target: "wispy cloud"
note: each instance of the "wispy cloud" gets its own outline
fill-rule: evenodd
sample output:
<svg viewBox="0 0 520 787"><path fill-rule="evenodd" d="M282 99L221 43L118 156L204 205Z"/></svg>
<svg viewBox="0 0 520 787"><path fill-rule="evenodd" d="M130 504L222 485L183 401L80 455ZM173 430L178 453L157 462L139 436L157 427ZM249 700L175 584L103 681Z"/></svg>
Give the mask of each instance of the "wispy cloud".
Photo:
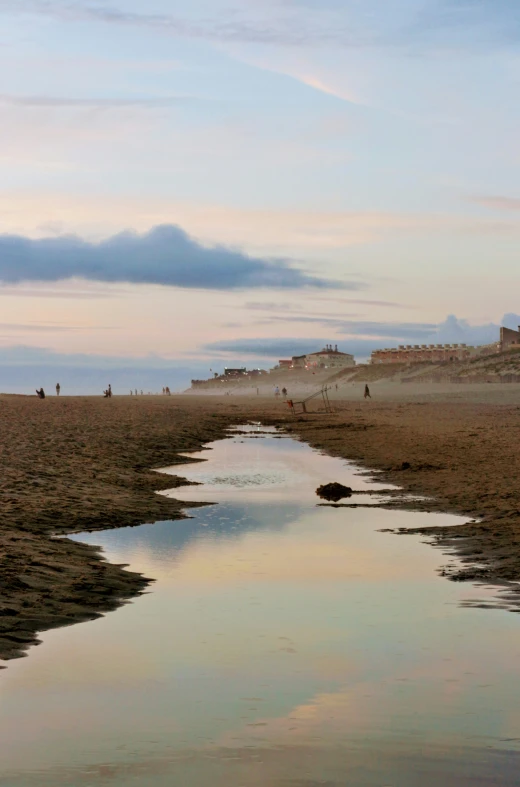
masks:
<svg viewBox="0 0 520 787"><path fill-rule="evenodd" d="M439 327L433 323L376 322L357 320L348 320L341 318L323 316L310 316L300 315L298 316L273 316L270 320L278 322L329 325L338 334L353 336L362 336L385 337L397 339L423 339L431 335Z"/></svg>
<svg viewBox="0 0 520 787"><path fill-rule="evenodd" d="M310 304L300 305L296 305L288 303L248 302L244 307L249 311L264 312L270 315L274 315L274 317L269 317L265 322L276 320L292 319L292 321L304 321L311 317L316 319L316 321L323 321L318 318L324 318L324 321L329 321L333 317L339 317L356 316L356 314L350 314L332 315L329 313L324 314L320 313L314 313ZM295 315L292 318L286 317L286 315Z"/></svg>
<svg viewBox="0 0 520 787"><path fill-rule="evenodd" d="M48 108L74 108L97 109L121 109L144 108L161 108L173 106L199 100L191 96L172 96L148 98L117 99L113 98L84 98L37 95L27 96L8 94L0 94L0 105L23 107Z"/></svg>
<svg viewBox="0 0 520 787"><path fill-rule="evenodd" d="M407 309L411 307L404 304L383 300L351 299L323 296L316 296L312 299L315 301L319 301L340 303L348 305L358 305L379 307Z"/></svg>
<svg viewBox="0 0 520 787"><path fill-rule="evenodd" d="M284 260L253 257L224 246L205 247L198 243L177 226L164 224L143 235L130 232L122 233L99 243L90 243L74 236L33 240L23 237L6 235L0 236L0 280L9 283L28 281L58 281L74 278L82 278L95 281L143 283L212 290L231 290L253 288L299 289L308 287L319 288L361 289L363 284L340 282L310 275Z"/></svg>
<svg viewBox="0 0 520 787"><path fill-rule="evenodd" d="M112 286L109 290L100 288L90 289L86 287L80 288L80 283L76 283L76 286L68 286L61 288L57 286L29 286L22 284L12 286L0 285L0 298L9 297L22 298L80 300L90 300L103 299L111 297L125 295L126 289Z"/></svg>
<svg viewBox="0 0 520 787"><path fill-rule="evenodd" d="M493 195L483 195L481 196L473 196L469 198L469 201L494 210L520 211L520 198L516 197Z"/></svg>
<svg viewBox="0 0 520 787"><path fill-rule="evenodd" d="M277 44L285 46L324 45L333 41L345 45L356 45L357 39L352 32L352 28L345 23L318 26L308 23L302 15L277 14L273 17L255 17L228 13L216 14L212 20L196 20L171 14L159 13L139 13L112 6L67 0L4 0L0 4L0 11L35 13L71 21L89 21L120 25L151 28L166 34L188 38L214 40L224 42L240 42L260 44Z"/></svg>
<svg viewBox="0 0 520 787"><path fill-rule="evenodd" d="M428 0L421 3L405 0L391 5L377 0L366 0L361 13L358 2L326 3L301 2L249 3L232 11L219 3L212 17L183 16L170 13L137 12L100 2L92 3L87 0L0 0L0 12L41 14L73 22L89 21L114 25L147 28L173 36L230 43L265 44L296 48L307 46L334 46L344 48L413 48L416 53L424 52L427 44L457 43L460 48L493 44L499 41L517 45L520 25L520 10L517 3L509 0Z"/></svg>
<svg viewBox="0 0 520 787"><path fill-rule="evenodd" d="M469 345L478 345L491 343L498 340L500 325L493 323L472 325L465 319L450 315L440 324L418 323L392 323L378 322L344 323L343 328L324 338L311 337L305 338L251 338L235 340L223 340L205 345L205 350L212 352L235 352L253 356L284 357L317 350L327 342L342 342L340 349L365 358L371 351L386 346L393 346L401 340L407 343L465 343ZM501 324L515 329L520 323L520 315L512 313L504 315ZM307 322L322 322L309 318ZM347 333L349 338L339 338ZM338 328L335 324L330 328Z"/></svg>
<svg viewBox="0 0 520 787"><path fill-rule="evenodd" d="M2 333L23 332L21 333L33 332L39 334L44 333L87 331L96 331L100 330L104 331L114 329L109 326L87 326L69 325L56 323L37 322L33 323L0 323L0 336Z"/></svg>

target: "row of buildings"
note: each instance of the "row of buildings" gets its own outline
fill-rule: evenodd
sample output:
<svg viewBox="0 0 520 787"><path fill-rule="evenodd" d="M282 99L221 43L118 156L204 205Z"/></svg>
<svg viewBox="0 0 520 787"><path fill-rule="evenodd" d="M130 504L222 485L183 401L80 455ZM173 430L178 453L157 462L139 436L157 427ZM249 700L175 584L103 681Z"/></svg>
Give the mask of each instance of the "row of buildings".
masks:
<svg viewBox="0 0 520 787"><path fill-rule="evenodd" d="M380 349L372 352L370 362L374 364L406 364L427 362L434 363L447 363L468 360L475 357L497 354L517 347L520 351L520 325L518 331L503 327L500 330L500 340L494 343L477 347L464 344L440 344L400 345L395 348ZM357 365L354 356L339 350L337 346L327 345L322 350L306 354L293 356L289 359L282 359L272 371L287 370L307 370L312 371L329 369L337 371ZM261 377L269 372L259 369L248 370L244 367L239 368L226 368L223 375L215 374L212 380L192 380L192 387L198 387L213 384L248 380L253 384L258 383Z"/></svg>
<svg viewBox="0 0 520 787"><path fill-rule="evenodd" d="M371 364L408 363L429 362L433 363L463 361L479 356L492 355L512 349L516 346L520 347L520 325L518 331L503 327L500 330L500 340L489 345L477 346L469 346L465 344L445 344L401 345L396 348L388 348L374 351L371 355Z"/></svg>
<svg viewBox="0 0 520 787"><path fill-rule="evenodd" d="M371 355L371 364L397 363L442 362L465 361L477 354L477 348L473 347L469 347L465 344L425 344L421 345L401 345L396 348L389 348L373 351Z"/></svg>

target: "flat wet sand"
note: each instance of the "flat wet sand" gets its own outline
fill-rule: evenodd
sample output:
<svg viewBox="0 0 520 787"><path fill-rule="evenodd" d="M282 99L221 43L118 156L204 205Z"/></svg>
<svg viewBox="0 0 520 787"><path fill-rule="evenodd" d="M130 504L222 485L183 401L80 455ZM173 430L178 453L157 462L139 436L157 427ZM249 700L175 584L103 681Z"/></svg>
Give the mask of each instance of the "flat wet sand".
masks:
<svg viewBox="0 0 520 787"><path fill-rule="evenodd" d="M396 386L387 390L373 387L373 401L363 402L355 390L336 394L335 414L314 413L294 419L283 402L262 398L200 396L84 398L0 397L0 488L3 502L0 532L2 599L0 609L0 659L16 658L37 641L37 632L98 616L146 589L148 579L105 562L94 548L50 536L54 533L102 529L182 517L187 504L154 493L182 483L182 468L179 477L157 475L152 469L180 463L179 452L200 450L203 444L223 437L227 427L253 419L282 426L319 449L380 471L385 479L431 499L413 505L423 510L463 513L480 520L460 527L427 531L443 549L456 548L466 564L450 578L500 583L520 581L520 506L519 469L520 397L516 386L481 391L439 390L432 395Z"/></svg>

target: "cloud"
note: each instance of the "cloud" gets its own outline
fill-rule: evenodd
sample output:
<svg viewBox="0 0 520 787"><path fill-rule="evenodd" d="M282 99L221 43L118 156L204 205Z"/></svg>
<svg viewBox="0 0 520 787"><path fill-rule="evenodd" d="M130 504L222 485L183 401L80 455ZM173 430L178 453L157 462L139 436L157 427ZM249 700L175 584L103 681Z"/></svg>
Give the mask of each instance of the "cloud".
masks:
<svg viewBox="0 0 520 787"><path fill-rule="evenodd" d="M468 199L472 202L494 210L520 211L520 198L504 196L482 195L484 196L473 196Z"/></svg>
<svg viewBox="0 0 520 787"><path fill-rule="evenodd" d="M81 98L38 95L28 96L5 94L0 94L0 105L4 105L20 107L49 108L70 108L103 109L162 108L182 104L196 100L194 96L170 96L151 98L119 99L111 98Z"/></svg>
<svg viewBox="0 0 520 787"><path fill-rule="evenodd" d="M262 356L273 358L283 357L306 353L322 347L331 339L303 338L288 338L252 338L233 340L222 340L205 345L204 349L215 352L243 353L247 355Z"/></svg>
<svg viewBox="0 0 520 787"><path fill-rule="evenodd" d="M323 301L341 303L349 305L382 306L381 307L406 309L412 307L395 302L379 300L353 299L349 299L321 296L315 296L312 301Z"/></svg>
<svg viewBox="0 0 520 787"><path fill-rule="evenodd" d="M9 333L19 331L24 332L34 332L39 334L45 332L56 332L93 331L101 331L114 330L109 326L83 326L67 325L55 323L0 323L0 335L3 333Z"/></svg>
<svg viewBox="0 0 520 787"><path fill-rule="evenodd" d="M347 335L383 337L389 337L399 339L409 339L414 338L423 340L430 335L437 329L437 324L427 323L377 322L357 320L347 320L340 318L330 318L326 316L303 316L276 316L270 319L277 322L310 323L329 325L339 334Z"/></svg>
<svg viewBox="0 0 520 787"><path fill-rule="evenodd" d="M322 317L324 321L330 321L332 317L356 316L355 314L347 315L345 314L337 315L314 313L310 311L311 308L309 304L294 305L289 303L249 302L243 304L248 311L263 312L270 314L274 314L276 316L266 318L267 322L272 319L282 321L286 319L289 321L304 321L309 317L314 317L318 323ZM286 315L294 315L292 318Z"/></svg>
<svg viewBox="0 0 520 787"><path fill-rule="evenodd" d="M251 301L244 304L245 308L249 310L260 311L275 312L279 314L284 312L309 314L309 305L301 302L296 303L284 302L279 302ZM312 303L319 302L342 304L349 306L357 306L361 305L368 306L377 306L395 308L410 308L405 305L394 302L377 300L373 300L350 298L341 298L330 296L322 296L312 295Z"/></svg>
<svg viewBox="0 0 520 787"><path fill-rule="evenodd" d="M285 260L261 259L224 246L205 247L193 240L179 227L172 225L162 225L142 235L131 232L124 232L98 243L91 243L74 236L32 240L22 236L0 235L0 280L11 284L26 281L58 281L75 278L106 282L128 282L213 290L231 290L251 288L299 289L308 287L317 288L338 287L342 289L361 289L361 283L343 283L310 275L292 266Z"/></svg>
<svg viewBox="0 0 520 787"><path fill-rule="evenodd" d="M98 2L92 3L86 0L0 0L0 12L39 14L71 22L90 22L149 29L171 36L215 41L227 44L239 43L283 46L292 48L333 46L350 49L361 48L412 49L417 54L426 52L428 45L438 46L444 44L467 49L504 43L517 45L520 20L519 4L506 0L422 0L401 0L390 4L384 0L367 0L362 4L355 2L316 2L309 0L302 2L254 2L240 5L231 11L224 3L217 4L212 17L179 16L171 13L137 12ZM317 89L329 91L329 87L318 83Z"/></svg>
<svg viewBox="0 0 520 787"><path fill-rule="evenodd" d="M398 0L390 4L387 0L343 0L339 2L309 0L266 2L254 1L235 5L231 10L223 1L212 3L213 14L196 16L191 10L183 15L130 10L116 5L86 0L0 0L0 12L37 14L68 22L88 22L155 31L163 35L215 42L226 45L238 44L275 46L299 50L311 47L357 50L361 49L412 52L416 56L424 56L441 48L470 52L505 45L517 46L520 26L520 10L517 3L507 0ZM298 79L314 88L344 99L343 90L313 74L302 73Z"/></svg>
<svg viewBox="0 0 520 787"><path fill-rule="evenodd" d="M116 295L124 295L129 291L124 288L111 287L109 291L102 289L98 286L94 285L90 290L86 282L77 282L74 288L70 286L70 282L65 282L61 288L59 284L50 286L46 285L40 285L28 286L26 285L0 286L0 297L33 298L63 299L90 300L110 298Z"/></svg>
<svg viewBox="0 0 520 787"><path fill-rule="evenodd" d="M285 13L268 16L257 16L253 13L248 17L227 11L223 8L212 19L196 20L165 13L139 13L112 6L79 2L72 0L4 0L0 4L0 11L35 13L58 18L67 21L83 21L102 22L106 24L153 29L163 33L180 37L213 40L227 43L240 42L252 44L275 44L294 47L306 45L325 45L333 41L346 45L356 45L357 39L346 19L341 24L336 16L333 23L318 26L307 21L306 16Z"/></svg>
<svg viewBox="0 0 520 787"><path fill-rule="evenodd" d="M271 362L280 359L317 351L321 349L328 343L338 344L338 349L355 355L358 360L368 357L372 351L382 346L381 340L374 339L352 338L342 340L335 335L322 338L313 337L303 338L299 337L271 338L253 338L234 340L223 340L205 345L204 349L209 352L235 354L239 354L244 357L261 358L267 359Z"/></svg>
<svg viewBox="0 0 520 787"><path fill-rule="evenodd" d="M451 343L464 343L475 346L492 343L499 339L500 325L493 323L478 325L470 325L467 320L450 315L443 322L436 325L416 323L373 323L363 322L349 324L349 331L338 331L324 338L311 337L307 338L254 338L234 340L223 340L205 345L205 350L212 352L242 353L247 355L274 358L288 357L318 350L327 343L340 344L339 349L353 354L359 358L367 357L372 350L388 346L394 346L402 341L410 344ZM516 329L520 323L520 315L511 313L504 316L500 324ZM341 338L341 334L348 334L349 338ZM309 322L316 321L310 317Z"/></svg>

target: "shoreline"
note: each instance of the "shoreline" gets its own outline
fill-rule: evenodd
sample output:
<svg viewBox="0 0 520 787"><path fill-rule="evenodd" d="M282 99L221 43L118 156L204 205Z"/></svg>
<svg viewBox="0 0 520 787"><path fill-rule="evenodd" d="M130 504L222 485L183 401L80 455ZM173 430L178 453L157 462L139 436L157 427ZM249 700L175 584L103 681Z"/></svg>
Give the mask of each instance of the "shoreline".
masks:
<svg viewBox="0 0 520 787"><path fill-rule="evenodd" d="M476 520L463 525L414 529L406 532L426 535L433 545L457 556L462 566L444 575L451 580L491 584L509 588L520 579L520 490L516 484L520 463L515 437L520 431L520 406L491 401L472 401L446 395L396 400L394 390L391 398L366 403L342 398L334 400L334 415L314 413L294 419L281 402L260 398L157 397L100 399L83 397L40 400L0 395L0 423L5 438L0 458L3 515L0 527L0 579L4 591L0 609L0 659L7 660L25 655L30 646L38 643L38 632L98 617L142 594L153 580L108 563L96 548L54 536L189 517L189 509L204 503L178 501L155 493L189 483L182 476L162 475L157 469L200 461L194 454L210 442L225 437L229 427L252 420L280 427L317 449L361 465L375 479L394 483L405 494L426 495L426 500L384 502L383 507L459 514Z"/></svg>
<svg viewBox="0 0 520 787"><path fill-rule="evenodd" d="M205 443L224 436L233 419L233 409L221 414L192 406L180 418L182 429L172 427L172 418L179 406L170 401L147 399L143 405L122 399L75 398L45 399L1 395L0 400L0 424L5 438L0 458L3 515L0 521L0 582L3 590L0 605L0 661L23 657L31 646L39 644L38 634L49 629L95 619L143 594L153 580L106 561L100 549L57 536L143 524L161 520L186 518L189 508L198 506L155 494L161 490L190 484L182 476L162 475L153 469L202 461L181 452L201 450Z"/></svg>

